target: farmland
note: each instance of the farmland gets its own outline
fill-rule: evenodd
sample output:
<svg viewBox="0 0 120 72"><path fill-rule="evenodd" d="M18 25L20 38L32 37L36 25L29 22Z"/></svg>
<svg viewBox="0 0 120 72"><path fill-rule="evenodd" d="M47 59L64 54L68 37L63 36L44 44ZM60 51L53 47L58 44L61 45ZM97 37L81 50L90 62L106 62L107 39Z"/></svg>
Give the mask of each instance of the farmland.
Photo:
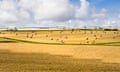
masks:
<svg viewBox="0 0 120 72"><path fill-rule="evenodd" d="M3 34L0 34L1 37L11 38L14 39L23 40L37 42L46 43L61 44L79 44L77 45L82 44L96 44L111 43L117 43L119 45L118 43L120 42L120 31L106 31L100 30L101 31L90 30L92 31L88 30L60 30L56 31L52 30L50 31L29 31L13 32L3 32Z"/></svg>
<svg viewBox="0 0 120 72"><path fill-rule="evenodd" d="M56 31L50 30L52 31L15 31L17 32L11 31L1 31L0 36L0 72L120 72L120 31L104 31L84 30L62 30Z"/></svg>

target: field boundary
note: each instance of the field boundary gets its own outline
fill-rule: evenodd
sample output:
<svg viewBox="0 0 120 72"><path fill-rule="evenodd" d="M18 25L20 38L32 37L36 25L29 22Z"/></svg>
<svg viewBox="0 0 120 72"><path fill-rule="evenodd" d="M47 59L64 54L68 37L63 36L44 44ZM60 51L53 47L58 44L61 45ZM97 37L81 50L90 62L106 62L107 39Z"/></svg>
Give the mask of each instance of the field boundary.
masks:
<svg viewBox="0 0 120 72"><path fill-rule="evenodd" d="M57 43L53 43L41 42L29 41L27 40L17 39L5 37L0 37L1 38L11 40L17 42L29 43L34 44L40 44L53 45L81 45L94 46L120 46L119 44L117 45L115 45L116 43L120 43L120 42L116 42L104 43L91 44L67 44Z"/></svg>

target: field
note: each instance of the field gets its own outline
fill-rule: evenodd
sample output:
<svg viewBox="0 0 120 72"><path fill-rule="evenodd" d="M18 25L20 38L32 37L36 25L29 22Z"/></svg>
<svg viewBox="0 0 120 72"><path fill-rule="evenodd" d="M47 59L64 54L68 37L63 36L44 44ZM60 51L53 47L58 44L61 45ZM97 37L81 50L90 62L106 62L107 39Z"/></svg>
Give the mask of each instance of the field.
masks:
<svg viewBox="0 0 120 72"><path fill-rule="evenodd" d="M99 31L91 30L92 31L88 30L60 30L56 31L52 30L50 31L29 31L13 32L2 32L2 34L0 34L0 37L4 37L9 38L27 41L30 41L40 43L46 43L51 44L49 43L56 44L72 44L70 45L74 44L72 45L76 44L80 45L81 44L97 44L112 43L118 43L115 45L120 45L118 44L120 41L120 31L107 31L97 30Z"/></svg>
<svg viewBox="0 0 120 72"><path fill-rule="evenodd" d="M102 31L82 30L64 30L54 31L50 30L52 31L19 31L15 32L11 31L4 31L0 32L0 72L120 72L120 31Z"/></svg>

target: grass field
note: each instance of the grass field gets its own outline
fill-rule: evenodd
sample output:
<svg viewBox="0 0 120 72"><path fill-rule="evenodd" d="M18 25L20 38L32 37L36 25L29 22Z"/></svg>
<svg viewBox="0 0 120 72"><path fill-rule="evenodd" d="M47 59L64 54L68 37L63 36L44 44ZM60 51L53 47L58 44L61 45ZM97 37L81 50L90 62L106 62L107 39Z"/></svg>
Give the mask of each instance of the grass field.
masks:
<svg viewBox="0 0 120 72"><path fill-rule="evenodd" d="M72 30L67 30L65 31L28 31L14 32L10 32L4 31L0 33L0 72L120 72L120 31L96 31Z"/></svg>

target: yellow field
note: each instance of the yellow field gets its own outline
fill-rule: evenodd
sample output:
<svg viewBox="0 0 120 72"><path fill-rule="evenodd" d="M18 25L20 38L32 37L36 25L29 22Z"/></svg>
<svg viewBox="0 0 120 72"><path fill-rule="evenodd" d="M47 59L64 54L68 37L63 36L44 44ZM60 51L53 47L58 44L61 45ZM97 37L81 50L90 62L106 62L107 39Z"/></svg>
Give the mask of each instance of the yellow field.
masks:
<svg viewBox="0 0 120 72"><path fill-rule="evenodd" d="M104 43L119 42L120 42L120 31L88 31L78 30L70 31L72 30L69 30L65 31L38 31L34 32L36 31L32 32L34 31L29 32L31 31L27 32L26 31L24 32L3 32L3 34L0 34L0 37L5 37L17 39L32 41L39 42L54 43L70 44L89 44Z"/></svg>
<svg viewBox="0 0 120 72"><path fill-rule="evenodd" d="M87 31L77 30L75 31L40 31L32 32L28 31L20 32L1 32L0 37L0 72L120 72L120 31ZM101 44L108 43L108 45L100 45L97 43L103 43ZM89 45L80 45L82 44L91 44Z"/></svg>
<svg viewBox="0 0 120 72"><path fill-rule="evenodd" d="M120 47L118 46L81 46L63 45L42 45L36 44L18 43L1 43L0 46L0 72L120 72Z"/></svg>

